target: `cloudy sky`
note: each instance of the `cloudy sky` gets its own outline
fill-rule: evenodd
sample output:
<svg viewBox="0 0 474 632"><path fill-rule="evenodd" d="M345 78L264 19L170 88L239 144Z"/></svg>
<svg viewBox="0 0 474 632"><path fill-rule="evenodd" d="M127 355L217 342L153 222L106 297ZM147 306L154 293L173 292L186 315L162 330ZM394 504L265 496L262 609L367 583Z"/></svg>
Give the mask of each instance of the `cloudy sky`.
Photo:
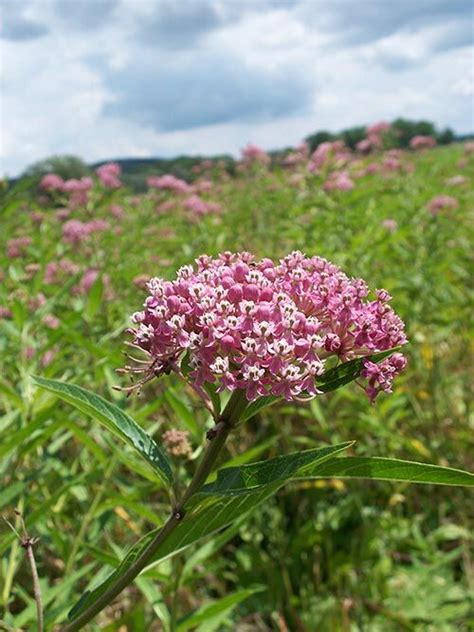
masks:
<svg viewBox="0 0 474 632"><path fill-rule="evenodd" d="M294 144L316 129L333 130L399 116L429 119L462 133L473 131L473 0L209 0L0 0L1 15L0 38L1 89L0 106L0 173L16 175L32 162L53 154L76 154L90 161L120 157L172 156L183 153L196 154L235 153L250 140L270 149Z"/></svg>

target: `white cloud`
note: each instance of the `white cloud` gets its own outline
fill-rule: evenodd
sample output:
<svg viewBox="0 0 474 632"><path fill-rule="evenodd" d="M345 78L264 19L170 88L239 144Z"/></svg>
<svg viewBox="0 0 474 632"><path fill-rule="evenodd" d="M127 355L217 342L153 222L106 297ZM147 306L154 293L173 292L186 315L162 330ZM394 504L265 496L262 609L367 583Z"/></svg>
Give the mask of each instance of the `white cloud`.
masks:
<svg viewBox="0 0 474 632"><path fill-rule="evenodd" d="M269 148L291 145L318 129L336 129L399 116L430 119L464 133L472 130L472 49L467 46L466 12L459 1L430 0L431 12L407 2L390 5L386 17L368 1L347 17L347 4L334 0L271 1L232 3L222 0L191 0L178 6L166 0L104 0L93 17L87 12L98 7L96 0L75 0L76 12L63 11L69 0L0 0L0 7L10 29L1 41L2 74L0 170L14 176L34 161L55 153L75 153L90 161L125 156L168 156L180 153L235 153L250 140ZM167 42L154 35L150 25L167 32ZM206 13L197 21L196 7L206 5Z"/></svg>

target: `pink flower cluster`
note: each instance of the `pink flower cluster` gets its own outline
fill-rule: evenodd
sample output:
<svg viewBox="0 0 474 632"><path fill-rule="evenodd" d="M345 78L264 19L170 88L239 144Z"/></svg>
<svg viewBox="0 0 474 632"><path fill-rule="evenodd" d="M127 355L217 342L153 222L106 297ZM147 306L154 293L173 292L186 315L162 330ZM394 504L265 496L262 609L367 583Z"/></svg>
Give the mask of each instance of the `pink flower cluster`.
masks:
<svg viewBox="0 0 474 632"><path fill-rule="evenodd" d="M125 217L125 213L122 206L116 204L112 204L109 209L110 214L117 220L121 220Z"/></svg>
<svg viewBox="0 0 474 632"><path fill-rule="evenodd" d="M30 246L32 242L32 238L27 236L10 239L7 243L7 258L18 258L24 256L26 249Z"/></svg>
<svg viewBox="0 0 474 632"><path fill-rule="evenodd" d="M184 203L184 207L189 210L193 212L196 216L203 216L208 214L217 213L221 210L220 204L213 202L207 202L205 201L197 195L193 195L186 199Z"/></svg>
<svg viewBox="0 0 474 632"><path fill-rule="evenodd" d="M68 259L64 258L57 262L51 261L46 265L44 277L44 283L50 285L56 285L60 283L69 276L77 274L81 268L78 265Z"/></svg>
<svg viewBox="0 0 474 632"><path fill-rule="evenodd" d="M57 191L69 194L69 205L73 208L87 204L88 200L88 193L93 187L94 183L91 177L85 176L79 179L72 178L65 181L57 174L52 173L44 176L40 183L40 188L46 191Z"/></svg>
<svg viewBox="0 0 474 632"><path fill-rule="evenodd" d="M0 304L0 319L7 319L12 318L12 313L10 309L4 306L1 306Z"/></svg>
<svg viewBox="0 0 474 632"><path fill-rule="evenodd" d="M78 283L73 289L73 293L77 295L87 295L92 287L100 276L104 290L104 298L110 301L113 297L113 293L110 282L109 276L105 274L101 276L99 269L95 268L88 268L84 273Z"/></svg>
<svg viewBox="0 0 474 632"><path fill-rule="evenodd" d="M242 160L245 164L260 163L264 165L270 164L271 160L270 156L261 148L259 146L249 143L241 152L242 156Z"/></svg>
<svg viewBox="0 0 474 632"><path fill-rule="evenodd" d="M336 190L345 191L352 190L354 186L353 180L351 179L346 171L342 171L338 172L336 171L331 173L327 180L323 183L323 189L327 191Z"/></svg>
<svg viewBox="0 0 474 632"><path fill-rule="evenodd" d="M388 392L392 391L392 385L394 377L404 369L407 363L405 357L400 353L394 353L388 358L377 364L368 360L364 360L361 376L369 381L366 388L366 392L370 400L374 401L380 391Z"/></svg>
<svg viewBox="0 0 474 632"><path fill-rule="evenodd" d="M199 193L203 193L211 191L214 187L213 183L211 180L207 179L200 179L193 184L192 188L194 192Z"/></svg>
<svg viewBox="0 0 474 632"><path fill-rule="evenodd" d="M318 146L311 156L308 165L308 170L311 172L317 172L324 166L331 162L335 163L337 167L346 163L350 160L351 156L350 152L342 140L337 140L330 142L324 142L318 145Z"/></svg>
<svg viewBox="0 0 474 632"><path fill-rule="evenodd" d="M219 390L243 388L249 401L270 394L291 400L303 394L314 395L318 393L316 378L324 373L326 361L334 357L344 361L395 347L406 343L403 323L387 303L392 297L384 290L378 290L374 300L367 300L369 290L363 279L350 279L337 267L321 257L308 257L296 250L276 264L269 259L256 260L250 253L224 253L215 258L204 255L197 260L197 270L188 265L181 268L172 282L153 277L148 284L149 294L143 310L132 315L134 343L150 356L149 376L177 369L184 355L188 351L189 376L198 387L206 382L215 383ZM373 398L373 390L387 390L392 378L403 368L400 360L395 371L384 373L384 381L369 383L369 396Z"/></svg>
<svg viewBox="0 0 474 632"><path fill-rule="evenodd" d="M303 142L294 151L290 152L283 158L282 162L282 166L289 168L290 167L294 167L306 162L309 156L309 147L307 143Z"/></svg>
<svg viewBox="0 0 474 632"><path fill-rule="evenodd" d="M427 205L428 210L432 216L436 216L441 210L446 209L455 209L459 207L459 203L457 199L451 196L445 195L438 195L430 200Z"/></svg>
<svg viewBox="0 0 474 632"><path fill-rule="evenodd" d="M389 122L383 121L379 121L367 127L366 132L369 138L374 135L378 135L379 136L384 133L390 130L391 127Z"/></svg>
<svg viewBox="0 0 474 632"><path fill-rule="evenodd" d="M104 220L100 219L92 220L88 222L83 222L72 218L63 225L63 241L69 244L76 245L88 239L91 234L105 230L109 228L109 224Z"/></svg>
<svg viewBox="0 0 474 632"><path fill-rule="evenodd" d="M175 456L190 457L192 453L192 449L189 440L189 433L186 431L181 431L174 428L163 433L162 438L163 442L169 453Z"/></svg>
<svg viewBox="0 0 474 632"><path fill-rule="evenodd" d="M122 184L119 178L121 171L121 166L117 163L107 163L100 166L96 169L96 173L102 185L107 188L119 188Z"/></svg>
<svg viewBox="0 0 474 632"><path fill-rule="evenodd" d="M53 173L44 175L41 180L39 185L41 189L47 191L58 190L62 190L63 184L64 186L64 181L62 177Z"/></svg>
<svg viewBox="0 0 474 632"><path fill-rule="evenodd" d="M151 176L147 179L147 183L150 188L155 188L159 189L172 191L178 193L188 193L190 189L189 185L183 180L178 178L171 174L167 174L159 177L157 176Z"/></svg>
<svg viewBox="0 0 474 632"><path fill-rule="evenodd" d="M398 225L397 221L391 218L388 218L382 221L382 225L388 232L393 233L397 230L398 226Z"/></svg>
<svg viewBox="0 0 474 632"><path fill-rule="evenodd" d="M85 176L79 179L73 178L64 181L61 191L69 193L86 193L93 188L94 181L89 176Z"/></svg>
<svg viewBox="0 0 474 632"><path fill-rule="evenodd" d="M417 135L412 138L409 143L411 148L417 150L425 149L429 149L435 147L437 143L436 144L436 140L433 136L427 135Z"/></svg>
<svg viewBox="0 0 474 632"><path fill-rule="evenodd" d="M356 144L356 149L365 154L373 149L381 148L383 143L383 134L390 130L390 124L384 121L380 121L367 127L366 131L367 137Z"/></svg>

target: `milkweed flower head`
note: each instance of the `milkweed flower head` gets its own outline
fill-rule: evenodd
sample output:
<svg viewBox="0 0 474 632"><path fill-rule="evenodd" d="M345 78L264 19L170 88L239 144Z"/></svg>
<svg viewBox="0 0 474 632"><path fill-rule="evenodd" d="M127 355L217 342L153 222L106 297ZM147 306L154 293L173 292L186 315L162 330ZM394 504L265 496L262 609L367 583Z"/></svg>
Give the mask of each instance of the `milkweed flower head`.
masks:
<svg viewBox="0 0 474 632"><path fill-rule="evenodd" d="M411 139L409 144L411 148L417 150L424 149L428 149L432 148L436 146L436 140L433 136L427 135L416 135Z"/></svg>
<svg viewBox="0 0 474 632"><path fill-rule="evenodd" d="M203 200L200 196L196 195L192 195L184 201L184 207L188 210L192 212L197 216L201 216L220 212L220 205L214 202L207 202Z"/></svg>
<svg viewBox="0 0 474 632"><path fill-rule="evenodd" d="M107 221L102 219L95 219L88 222L84 222L74 219L66 221L63 227L63 241L68 244L77 245L86 240L94 233L103 231L109 228L109 225Z"/></svg>
<svg viewBox="0 0 474 632"><path fill-rule="evenodd" d="M379 135L386 132L390 130L391 126L389 122L383 121L379 121L372 124L366 128L366 132L368 137L372 135Z"/></svg>
<svg viewBox="0 0 474 632"><path fill-rule="evenodd" d="M119 178L121 171L121 166L117 163L107 163L98 167L95 172L99 179L102 185L107 188L119 188L122 184Z"/></svg>
<svg viewBox="0 0 474 632"><path fill-rule="evenodd" d="M392 348L406 342L403 323L388 304L391 298L386 290L378 290L373 300L368 299L369 290L363 279L350 279L336 266L321 257L308 257L296 250L277 263L267 258L258 260L248 252L235 253L226 252L214 258L204 255L196 259L197 267L188 265L179 269L174 282L152 277L148 284L149 295L144 302L144 309L132 315L133 326L129 331L133 336L133 344L149 356L149 364L127 370L144 373L141 384L163 373L187 371L187 378L197 387L212 382L219 391L243 389L250 401L266 395L282 396L289 400L305 395L315 396L318 392L316 378L324 373L328 359L344 361ZM367 372L371 380L369 395L373 400L374 391L387 390L395 376L404 367L404 359L397 362L394 370L386 370L383 382Z"/></svg>
<svg viewBox="0 0 474 632"><path fill-rule="evenodd" d="M431 199L427 204L427 208L431 215L436 216L441 210L448 209L455 209L459 207L459 203L457 199L451 196L445 195L438 195Z"/></svg>
<svg viewBox="0 0 474 632"><path fill-rule="evenodd" d="M57 174L51 173L43 176L40 182L40 188L45 191L62 190L64 183L63 178Z"/></svg>
<svg viewBox="0 0 474 632"><path fill-rule="evenodd" d="M65 181L62 186L62 191L70 193L84 193L88 191L93 188L93 181L91 177L85 176L80 179L71 178Z"/></svg>
<svg viewBox="0 0 474 632"><path fill-rule="evenodd" d="M341 172L332 172L329 177L323 185L323 187L326 191L335 190L346 191L354 189L354 182L349 176L347 172L343 171Z"/></svg>
<svg viewBox="0 0 474 632"><path fill-rule="evenodd" d="M159 177L157 176L151 176L147 179L147 183L150 188L155 188L163 190L167 190L172 191L178 193L187 193L190 191L190 187L187 182L183 180L178 178L171 174L167 174Z"/></svg>
<svg viewBox="0 0 474 632"><path fill-rule="evenodd" d="M18 258L23 257L26 253L27 248L32 244L32 238L28 236L21 237L10 239L7 243L7 258Z"/></svg>
<svg viewBox="0 0 474 632"><path fill-rule="evenodd" d="M311 172L317 172L324 166L326 166L331 163L338 165L346 164L351 159L351 154L345 144L342 140L337 140L335 141L328 141L319 144L316 149L311 155L308 165L308 170Z"/></svg>
<svg viewBox="0 0 474 632"><path fill-rule="evenodd" d="M186 431L181 431L176 429L172 429L165 432L162 436L163 442L169 453L175 456L177 456L189 458L193 452L189 440L189 433Z"/></svg>
<svg viewBox="0 0 474 632"><path fill-rule="evenodd" d="M115 218L118 220L122 220L125 216L125 211L124 213L123 207L117 204L112 204L109 209L109 213Z"/></svg>
<svg viewBox="0 0 474 632"><path fill-rule="evenodd" d="M392 233L396 231L398 227L398 223L394 219L390 218L388 218L382 221L382 225L388 232Z"/></svg>
<svg viewBox="0 0 474 632"><path fill-rule="evenodd" d="M372 148L372 143L370 139L368 138L364 138L363 140L359 141L356 145L356 149L362 153L366 153L370 151Z"/></svg>
<svg viewBox="0 0 474 632"><path fill-rule="evenodd" d="M270 164L271 160L270 156L260 147L256 145L249 143L241 152L242 156L242 160L245 164L260 163L264 165Z"/></svg>
<svg viewBox="0 0 474 632"><path fill-rule="evenodd" d="M77 274L80 271L80 267L75 263L68 259L64 258L57 262L53 261L49 262L46 266L44 276L44 283L50 285L54 285L62 283L69 276Z"/></svg>

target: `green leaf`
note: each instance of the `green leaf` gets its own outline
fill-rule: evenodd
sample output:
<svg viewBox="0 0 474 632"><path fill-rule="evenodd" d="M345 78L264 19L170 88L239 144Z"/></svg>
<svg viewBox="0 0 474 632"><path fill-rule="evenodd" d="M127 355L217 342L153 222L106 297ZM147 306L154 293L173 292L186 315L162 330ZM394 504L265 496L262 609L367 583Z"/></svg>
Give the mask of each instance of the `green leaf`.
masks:
<svg viewBox="0 0 474 632"><path fill-rule="evenodd" d="M92 285L88 293L88 296L84 311L84 316L87 321L92 321L102 304L102 300L104 287L102 279L98 276Z"/></svg>
<svg viewBox="0 0 474 632"><path fill-rule="evenodd" d="M168 460L164 452L158 445L130 416L117 406L108 402L103 398L77 385L64 383L60 381L36 377L32 377L37 385L55 394L82 412L98 421L114 434L137 451L153 469L163 483L170 484L172 480L172 471Z"/></svg>
<svg viewBox="0 0 474 632"><path fill-rule="evenodd" d="M194 502L198 502L204 497L208 496L234 494L248 491L250 489L272 484L278 481L284 482L294 477L303 477L308 467L314 467L351 446L354 442L345 442L338 445L312 449L283 455L270 459L242 466L225 468L219 471L215 482L205 485L198 494L194 495Z"/></svg>
<svg viewBox="0 0 474 632"><path fill-rule="evenodd" d="M335 390L353 381L359 377L365 360L373 362L379 362L387 357L400 350L400 346L385 351L349 361L332 368L327 371L321 376L317 377L317 388L324 393Z"/></svg>
<svg viewBox="0 0 474 632"><path fill-rule="evenodd" d="M214 624L214 620L218 618L220 622L225 617L240 603L257 592L260 592L266 589L264 586L257 586L247 589L243 589L232 594L227 595L220 599L204 605L199 608L192 614L183 619L178 623L177 632L185 632L202 623L206 624L206 630L209 630Z"/></svg>
<svg viewBox="0 0 474 632"><path fill-rule="evenodd" d="M345 478L368 479L386 481L395 481L460 486L474 486L474 474L461 470L429 464L379 457L343 457L328 460L324 463L320 463L308 468L302 475L298 474L295 478Z"/></svg>
<svg viewBox="0 0 474 632"><path fill-rule="evenodd" d="M215 418L218 418L221 412L221 404L220 395L217 391L217 387L215 385L208 382L203 383L203 388L210 398L211 400L214 412Z"/></svg>
<svg viewBox="0 0 474 632"><path fill-rule="evenodd" d="M244 422L250 419L256 415L261 410L273 404L283 398L276 396L271 395L267 396L261 397L254 401L249 404L243 413L240 419L239 424Z"/></svg>
<svg viewBox="0 0 474 632"><path fill-rule="evenodd" d="M228 468L220 471L216 482L203 487L202 491L194 496L183 518L174 530L158 549L150 565L172 556L197 541L232 523L255 508L272 495L290 479L303 472L310 465L321 462L349 447L352 443L348 442L342 444L299 452L238 468ZM100 585L85 593L69 614L72 620L81 613L102 594L109 586L117 581L159 533L160 529L155 529L144 536L132 547L117 569ZM227 481L230 487L224 486Z"/></svg>
<svg viewBox="0 0 474 632"><path fill-rule="evenodd" d="M171 407L174 412L183 423L191 434L196 438L201 439L203 432L200 428L192 412L175 393L171 388L168 388L164 395L167 402Z"/></svg>

